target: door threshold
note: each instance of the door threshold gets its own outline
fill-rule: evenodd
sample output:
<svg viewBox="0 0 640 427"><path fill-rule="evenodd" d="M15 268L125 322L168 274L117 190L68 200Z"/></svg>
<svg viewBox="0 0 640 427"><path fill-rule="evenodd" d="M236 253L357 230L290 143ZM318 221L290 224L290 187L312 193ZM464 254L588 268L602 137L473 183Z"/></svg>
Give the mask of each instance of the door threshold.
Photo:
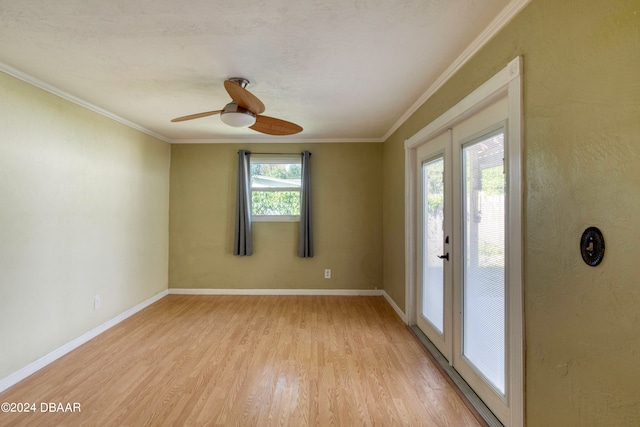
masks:
<svg viewBox="0 0 640 427"><path fill-rule="evenodd" d="M491 427L504 427L503 425L466 382L450 364L442 354L420 329L415 324L408 327L411 331L430 354L444 372L458 389L481 418Z"/></svg>

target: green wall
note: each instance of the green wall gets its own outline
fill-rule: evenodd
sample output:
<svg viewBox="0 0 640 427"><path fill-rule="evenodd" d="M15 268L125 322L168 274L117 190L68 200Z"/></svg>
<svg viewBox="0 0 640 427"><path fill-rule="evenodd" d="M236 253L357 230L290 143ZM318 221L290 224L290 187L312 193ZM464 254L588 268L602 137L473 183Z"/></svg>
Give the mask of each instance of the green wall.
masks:
<svg viewBox="0 0 640 427"><path fill-rule="evenodd" d="M147 299L167 290L169 183L170 148L168 144L0 72L0 379L24 367ZM94 310L94 295L101 295L101 308Z"/></svg>
<svg viewBox="0 0 640 427"><path fill-rule="evenodd" d="M636 254L637 238L640 234L640 1L601 1L533 0L516 18L495 37L385 142L383 156L384 288L402 309L405 303L404 285L404 141L440 115L520 54L524 60L524 265L526 416L527 426L640 426L640 376L637 365L640 358L640 266ZM602 265L590 268L581 260L578 244L583 229L597 225L605 235L607 251Z"/></svg>
<svg viewBox="0 0 640 427"><path fill-rule="evenodd" d="M237 288L260 289L368 289L381 288L382 266L382 219L381 215L382 144L172 144L170 207L170 257L169 284L170 288L223 289ZM297 258L298 223L253 222L253 256L232 256L233 242L237 168L237 152L240 148L256 152L297 152L308 150L312 153L311 168L315 257ZM332 269L332 279L323 279L324 268Z"/></svg>

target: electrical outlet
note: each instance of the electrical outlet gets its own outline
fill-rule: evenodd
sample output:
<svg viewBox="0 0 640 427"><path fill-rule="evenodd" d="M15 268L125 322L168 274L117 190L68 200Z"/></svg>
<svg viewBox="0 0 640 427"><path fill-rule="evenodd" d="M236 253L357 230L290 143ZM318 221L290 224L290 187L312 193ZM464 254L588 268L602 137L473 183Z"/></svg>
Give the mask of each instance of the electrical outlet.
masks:
<svg viewBox="0 0 640 427"><path fill-rule="evenodd" d="M331 273L332 275L331 269L325 269L324 272L324 278L326 279L330 279L331 277Z"/></svg>
<svg viewBox="0 0 640 427"><path fill-rule="evenodd" d="M100 295L96 295L94 298L94 310L96 310L100 308L101 302Z"/></svg>

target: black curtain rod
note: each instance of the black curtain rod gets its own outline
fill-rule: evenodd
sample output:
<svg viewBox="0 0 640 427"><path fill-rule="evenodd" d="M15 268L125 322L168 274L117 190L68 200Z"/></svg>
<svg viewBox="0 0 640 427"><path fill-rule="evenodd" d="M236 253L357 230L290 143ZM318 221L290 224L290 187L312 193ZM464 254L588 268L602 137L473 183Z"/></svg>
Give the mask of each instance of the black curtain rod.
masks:
<svg viewBox="0 0 640 427"><path fill-rule="evenodd" d="M261 152L250 152L249 150L249 154L266 155L294 155L303 154L303 152L293 153L279 153ZM313 153L309 153L310 156Z"/></svg>

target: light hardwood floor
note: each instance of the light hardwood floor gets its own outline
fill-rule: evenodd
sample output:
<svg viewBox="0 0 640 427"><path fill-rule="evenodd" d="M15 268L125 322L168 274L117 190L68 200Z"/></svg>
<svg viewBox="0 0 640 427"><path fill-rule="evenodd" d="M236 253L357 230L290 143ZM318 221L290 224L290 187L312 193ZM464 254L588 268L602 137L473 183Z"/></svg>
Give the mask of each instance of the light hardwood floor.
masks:
<svg viewBox="0 0 640 427"><path fill-rule="evenodd" d="M80 403L81 413L46 413L0 414L0 425L175 426L189 425L258 426L286 425L293 426L477 426L482 425L383 297L301 296L188 296L170 295L109 330L1 394L0 402L35 402L40 409L41 402Z"/></svg>

